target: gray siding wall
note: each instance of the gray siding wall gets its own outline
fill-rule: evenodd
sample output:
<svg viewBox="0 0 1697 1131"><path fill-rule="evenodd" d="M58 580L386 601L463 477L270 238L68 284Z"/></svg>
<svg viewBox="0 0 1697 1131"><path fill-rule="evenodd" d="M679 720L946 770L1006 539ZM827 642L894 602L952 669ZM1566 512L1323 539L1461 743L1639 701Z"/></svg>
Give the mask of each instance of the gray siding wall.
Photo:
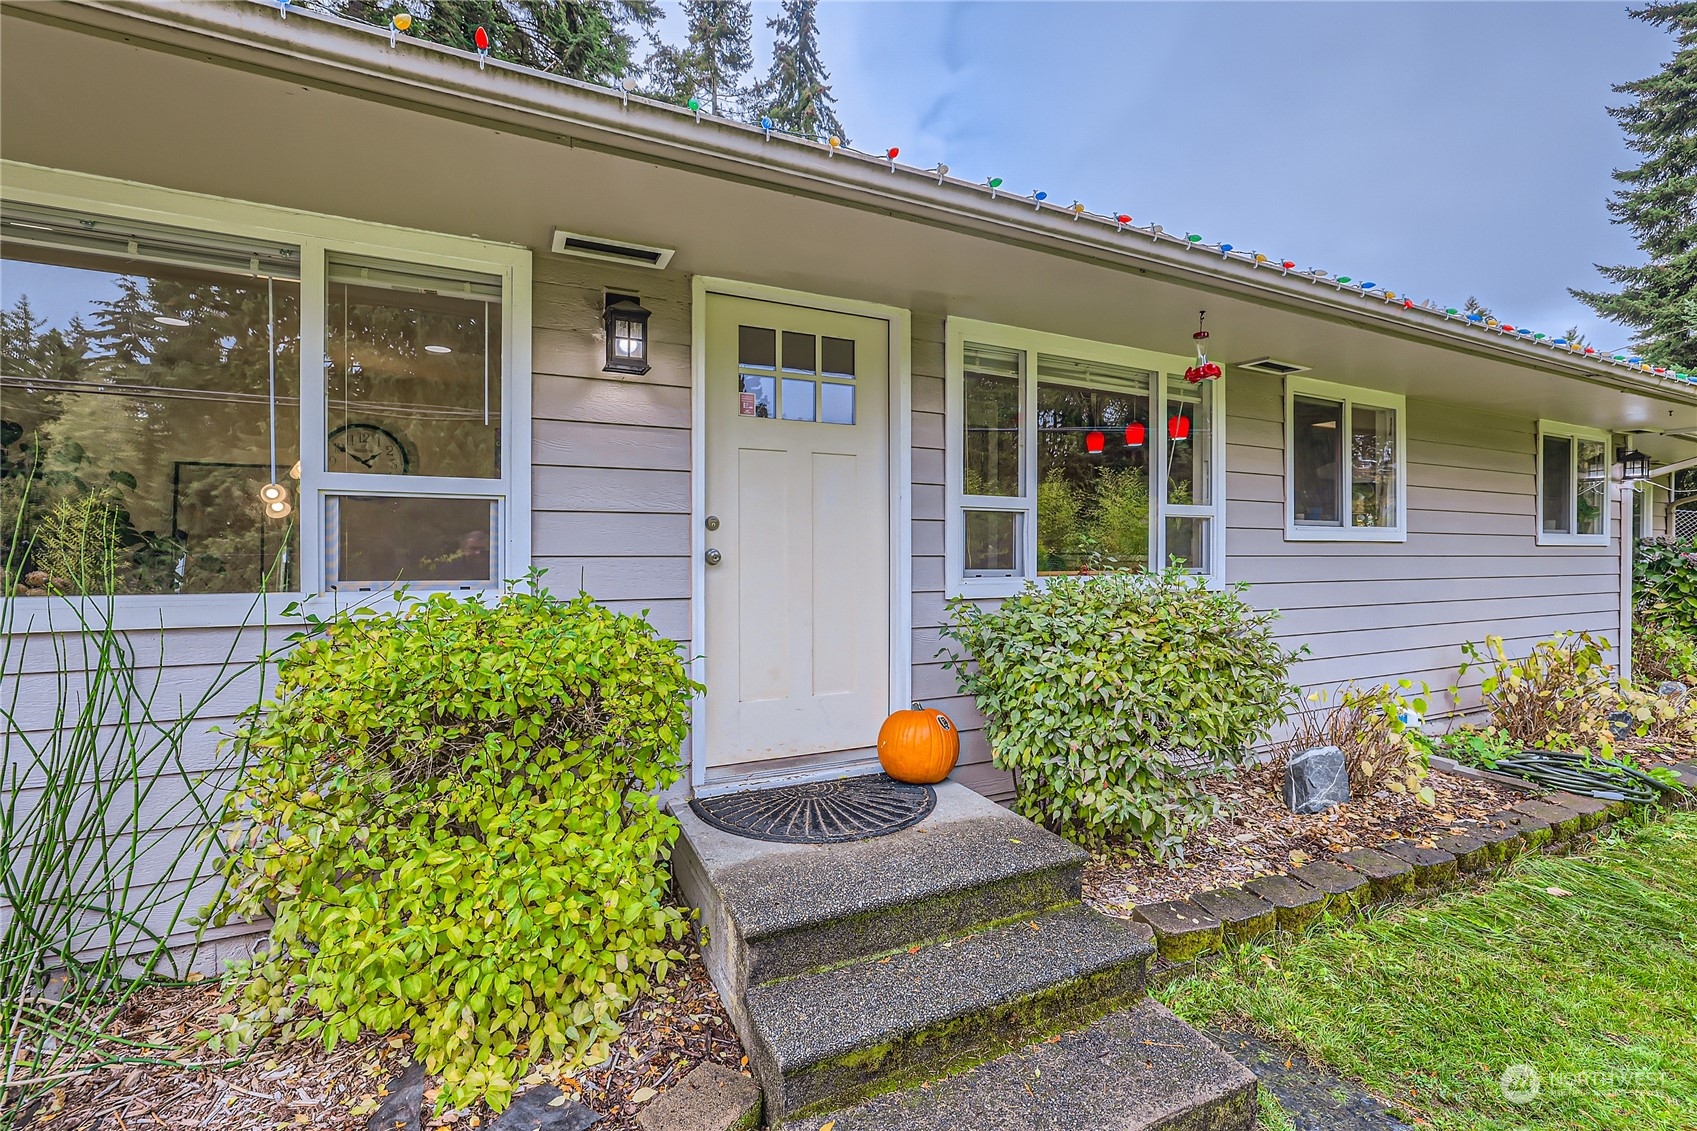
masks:
<svg viewBox="0 0 1697 1131"><path fill-rule="evenodd" d="M574 594L579 587L620 612L644 613L662 634L687 645L690 635L690 565L691 283L687 276L543 254L534 257L532 540L533 565L548 570L545 582L558 594ZM650 372L640 376L604 373L605 351L601 321L605 291L635 294L650 311Z"/></svg>
<svg viewBox="0 0 1697 1131"><path fill-rule="evenodd" d="M955 644L941 636L945 615L945 325L943 316L915 313L912 318L912 665L912 692L914 699L948 714L957 726L961 741L961 758L953 779L996 799L1012 797L1012 778L992 765L982 719L972 698L961 695L953 671L945 670L938 650Z"/></svg>
<svg viewBox="0 0 1697 1131"><path fill-rule="evenodd" d="M1446 689L1456 681L1462 642L1500 633L1513 654L1564 629L1589 630L1618 643L1621 595L1620 510L1613 510L1613 544L1607 547L1537 546L1536 419L1502 416L1410 398L1407 405L1408 539L1403 543L1285 542L1283 384L1276 379L1234 374L1227 398L1227 580L1250 583L1248 598L1256 607L1281 611L1280 632L1288 643L1311 649L1295 675L1311 689L1352 680L1371 685L1406 677ZM1465 706L1479 678L1471 672L1462 689Z"/></svg>

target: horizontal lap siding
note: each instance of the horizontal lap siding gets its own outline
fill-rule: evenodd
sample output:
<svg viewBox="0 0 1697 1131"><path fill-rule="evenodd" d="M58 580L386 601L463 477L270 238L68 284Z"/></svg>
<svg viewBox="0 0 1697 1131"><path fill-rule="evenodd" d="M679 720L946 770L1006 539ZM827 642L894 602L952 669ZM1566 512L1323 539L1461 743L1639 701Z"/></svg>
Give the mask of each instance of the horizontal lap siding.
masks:
<svg viewBox="0 0 1697 1131"><path fill-rule="evenodd" d="M943 638L945 575L944 560L945 466L944 322L939 316L913 315L912 369L912 698L948 714L956 722L961 741L961 758L952 779L1000 801L1012 797L1012 779L992 765L981 717L972 698L961 695L953 671L943 669L939 650L951 643Z"/></svg>
<svg viewBox="0 0 1697 1131"><path fill-rule="evenodd" d="M1523 653L1534 643L1564 629L1583 629L1616 640L1620 618L1619 526L1612 547L1538 547L1534 419L1492 415L1411 399L1407 407L1408 539L1401 543L1295 542L1285 540L1283 392L1278 381L1242 377L1232 386L1227 419L1227 579L1249 583L1248 599L1258 608L1280 610L1279 631L1287 645L1308 647L1295 675L1308 688L1355 680L1369 685L1409 677L1444 689L1456 683L1463 642L1501 634L1511 652ZM1477 671L1462 686L1477 686ZM1477 699L1464 692L1464 706Z"/></svg>

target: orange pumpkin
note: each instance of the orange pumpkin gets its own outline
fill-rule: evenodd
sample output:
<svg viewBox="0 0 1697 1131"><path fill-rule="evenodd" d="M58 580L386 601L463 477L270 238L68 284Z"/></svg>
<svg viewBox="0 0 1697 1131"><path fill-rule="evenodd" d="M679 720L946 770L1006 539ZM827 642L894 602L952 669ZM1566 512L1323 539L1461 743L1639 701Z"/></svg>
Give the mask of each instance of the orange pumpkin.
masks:
<svg viewBox="0 0 1697 1131"><path fill-rule="evenodd" d="M956 765L959 755L959 736L951 719L940 711L925 708L915 702L912 709L891 714L881 726L878 738L878 756L884 771L895 780L915 784L932 784L943 781Z"/></svg>

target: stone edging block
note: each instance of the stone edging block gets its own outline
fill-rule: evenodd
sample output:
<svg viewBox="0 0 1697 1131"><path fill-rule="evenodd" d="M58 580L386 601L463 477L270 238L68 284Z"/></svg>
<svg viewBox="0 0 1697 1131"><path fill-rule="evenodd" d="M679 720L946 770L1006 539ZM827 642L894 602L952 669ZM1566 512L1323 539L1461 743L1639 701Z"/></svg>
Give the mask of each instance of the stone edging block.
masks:
<svg viewBox="0 0 1697 1131"><path fill-rule="evenodd" d="M1277 908L1265 899L1242 888L1235 887L1206 892L1190 897L1192 902L1219 920L1222 926L1224 941L1233 944L1251 940L1273 932L1279 924Z"/></svg>
<svg viewBox="0 0 1697 1131"><path fill-rule="evenodd" d="M1224 936L1222 924L1218 918L1185 898L1136 908L1134 916L1154 930L1160 956L1172 963L1185 963L1217 949L1222 945Z"/></svg>
<svg viewBox="0 0 1697 1131"><path fill-rule="evenodd" d="M1348 851L1337 856L1340 862L1368 876L1372 902L1387 902L1400 895L1412 894L1415 889L1414 869L1411 864L1371 848L1362 848Z"/></svg>
<svg viewBox="0 0 1697 1131"><path fill-rule="evenodd" d="M1551 830L1551 842L1565 841L1583 831L1585 820L1584 814L1565 806L1541 799L1528 799L1517 802L1509 807L1513 810L1547 822Z"/></svg>
<svg viewBox="0 0 1697 1131"><path fill-rule="evenodd" d="M1325 893L1315 889L1288 875L1259 877L1244 884L1245 889L1266 900L1277 909L1278 928L1282 931L1300 931L1319 917L1325 909L1329 899Z"/></svg>
<svg viewBox="0 0 1697 1131"><path fill-rule="evenodd" d="M1370 881L1366 875L1331 860L1316 860L1295 868L1291 875L1308 886L1328 895L1326 911L1343 916L1365 907L1370 901Z"/></svg>
<svg viewBox="0 0 1697 1131"><path fill-rule="evenodd" d="M1439 837L1434 842L1437 848L1453 855L1458 872L1474 873L1482 871L1500 860L1494 844L1482 837L1466 833L1458 833Z"/></svg>
<svg viewBox="0 0 1697 1131"><path fill-rule="evenodd" d="M1409 840L1399 840L1380 845L1380 851L1406 861L1413 866L1416 887L1431 887L1453 882L1457 874L1457 862L1454 855L1441 849L1422 847Z"/></svg>

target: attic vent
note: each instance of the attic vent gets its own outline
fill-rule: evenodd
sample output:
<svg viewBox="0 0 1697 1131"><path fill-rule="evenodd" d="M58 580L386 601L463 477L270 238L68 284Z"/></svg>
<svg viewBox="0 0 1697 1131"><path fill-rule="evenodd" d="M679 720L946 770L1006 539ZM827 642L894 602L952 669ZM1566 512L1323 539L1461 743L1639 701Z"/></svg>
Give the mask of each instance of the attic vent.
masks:
<svg viewBox="0 0 1697 1131"><path fill-rule="evenodd" d="M666 267L674 253L673 249L655 247L589 236L556 229L553 234L552 252L590 259L662 269Z"/></svg>
<svg viewBox="0 0 1697 1131"><path fill-rule="evenodd" d="M1236 364L1235 368L1279 376L1285 376L1308 371L1311 367L1304 366L1267 357Z"/></svg>

